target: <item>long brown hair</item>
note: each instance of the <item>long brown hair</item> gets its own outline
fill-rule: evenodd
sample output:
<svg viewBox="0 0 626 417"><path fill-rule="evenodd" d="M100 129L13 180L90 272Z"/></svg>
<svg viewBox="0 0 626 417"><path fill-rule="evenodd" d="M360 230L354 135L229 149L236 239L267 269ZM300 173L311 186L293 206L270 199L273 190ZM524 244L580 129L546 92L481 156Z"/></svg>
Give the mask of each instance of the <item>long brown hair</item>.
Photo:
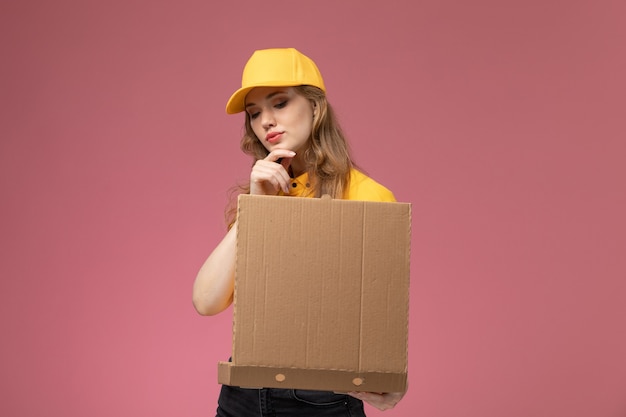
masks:
<svg viewBox="0 0 626 417"><path fill-rule="evenodd" d="M334 198L343 198L349 186L350 172L355 165L352 160L349 145L339 123L333 108L327 100L325 93L317 87L304 85L294 87L296 93L311 101L317 107L317 113L313 122L312 130L304 156L314 198L327 194ZM245 111L245 131L240 143L241 150L253 158L252 165L258 160L266 157L269 152L258 139L252 129L249 115ZM231 201L225 212L227 224L232 225L234 221L236 209L236 195L250 193L249 183L234 186L231 190Z"/></svg>

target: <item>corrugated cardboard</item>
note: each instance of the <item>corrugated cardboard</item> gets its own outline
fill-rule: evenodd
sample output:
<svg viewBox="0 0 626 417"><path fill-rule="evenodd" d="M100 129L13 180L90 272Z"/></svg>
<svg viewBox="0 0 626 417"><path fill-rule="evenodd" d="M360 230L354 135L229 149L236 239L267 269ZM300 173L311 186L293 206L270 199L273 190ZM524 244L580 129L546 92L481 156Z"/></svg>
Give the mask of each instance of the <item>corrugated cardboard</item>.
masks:
<svg viewBox="0 0 626 417"><path fill-rule="evenodd" d="M336 200L325 197L316 199L241 195L238 202L237 243L232 362L219 362L218 381L223 384L253 388L268 387L341 391L397 392L405 390L407 376L409 281L411 207L409 203L395 203Z"/></svg>

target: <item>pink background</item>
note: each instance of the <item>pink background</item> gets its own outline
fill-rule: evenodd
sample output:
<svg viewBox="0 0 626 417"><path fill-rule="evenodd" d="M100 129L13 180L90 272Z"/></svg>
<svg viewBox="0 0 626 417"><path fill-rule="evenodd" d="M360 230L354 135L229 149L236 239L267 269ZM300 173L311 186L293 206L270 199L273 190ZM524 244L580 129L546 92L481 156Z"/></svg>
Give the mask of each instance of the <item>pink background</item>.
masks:
<svg viewBox="0 0 626 417"><path fill-rule="evenodd" d="M324 74L330 97L350 138L357 162L404 201L413 203L409 394L388 416L622 417L626 415L626 192L626 81L626 4L622 1L437 0L384 2L340 1L78 1L3 1L0 7L0 182L1 210L0 319L1 331L0 416L213 416L217 398L216 363L230 355L231 311L210 319L198 316L191 305L191 286L198 268L225 231L222 215L229 187L248 176L250 161L237 150L242 118L224 113L227 97L238 87L242 66L254 49L293 45L315 59ZM369 416L384 415L368 407Z"/></svg>

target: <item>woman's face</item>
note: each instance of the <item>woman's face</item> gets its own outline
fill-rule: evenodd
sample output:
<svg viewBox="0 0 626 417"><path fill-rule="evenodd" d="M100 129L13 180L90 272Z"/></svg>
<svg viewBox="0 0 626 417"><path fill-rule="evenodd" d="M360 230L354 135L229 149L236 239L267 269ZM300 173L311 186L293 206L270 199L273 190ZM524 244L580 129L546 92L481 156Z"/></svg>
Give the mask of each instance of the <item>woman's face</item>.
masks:
<svg viewBox="0 0 626 417"><path fill-rule="evenodd" d="M250 91L246 97L246 111L249 115L252 128L257 137L264 146L270 152L275 149L284 149L293 151L297 154L305 149L312 131L314 108L312 102L297 93L293 87L257 87Z"/></svg>

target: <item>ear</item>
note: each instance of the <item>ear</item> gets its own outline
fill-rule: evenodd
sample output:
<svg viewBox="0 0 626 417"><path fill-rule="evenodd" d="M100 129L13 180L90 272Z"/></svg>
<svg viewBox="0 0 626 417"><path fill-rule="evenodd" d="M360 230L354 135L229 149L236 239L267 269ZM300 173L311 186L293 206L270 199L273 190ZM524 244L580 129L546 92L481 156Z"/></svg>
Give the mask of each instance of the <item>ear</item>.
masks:
<svg viewBox="0 0 626 417"><path fill-rule="evenodd" d="M313 117L314 119L317 115L318 110L317 105L315 102L312 102L313 108Z"/></svg>

